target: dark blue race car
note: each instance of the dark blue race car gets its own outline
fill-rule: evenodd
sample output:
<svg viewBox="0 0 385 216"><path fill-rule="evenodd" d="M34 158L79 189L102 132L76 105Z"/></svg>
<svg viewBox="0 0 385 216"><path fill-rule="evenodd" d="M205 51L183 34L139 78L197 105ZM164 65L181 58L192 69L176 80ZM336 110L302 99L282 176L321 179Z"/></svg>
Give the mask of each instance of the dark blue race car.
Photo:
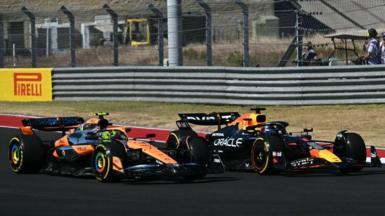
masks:
<svg viewBox="0 0 385 216"><path fill-rule="evenodd" d="M286 171L296 171L316 169L337 169L345 173L359 171L364 167L369 166L380 166L379 160L374 147L372 147L372 164L366 164L366 147L364 141L360 135L356 133L345 131L338 132L334 141L330 141L314 140L310 134L313 129L304 129L304 131L296 134L287 132L286 128L290 124L280 121L270 122L266 122L266 116L260 112L264 108L256 108L250 113L246 113L242 115L236 112L216 113L204 114L206 113L187 113L179 114L181 119L177 122L178 130L172 131L169 136L167 142L169 149L177 150L180 157L184 157L185 152L192 152L195 154L190 154L202 161L221 163L228 170L251 170L261 174ZM196 133L190 126L190 124L213 126L217 126L217 129L210 133L205 135ZM191 143L201 143L206 145L209 150L209 155L204 155L200 154L200 149L194 149Z"/></svg>

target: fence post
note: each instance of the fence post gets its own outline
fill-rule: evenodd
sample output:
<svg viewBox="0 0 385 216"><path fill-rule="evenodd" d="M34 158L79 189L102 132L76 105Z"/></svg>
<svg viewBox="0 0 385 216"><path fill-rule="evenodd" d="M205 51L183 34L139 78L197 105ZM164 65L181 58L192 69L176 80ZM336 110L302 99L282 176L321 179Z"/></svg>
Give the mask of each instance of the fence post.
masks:
<svg viewBox="0 0 385 216"><path fill-rule="evenodd" d="M178 57L178 61L180 66L183 66L183 58L184 60L183 51L184 40L183 25L183 11L182 13L183 5L182 7L183 1L181 0L177 0L177 12L178 22L177 20L178 26L178 33L179 37L178 42L178 47L180 55Z"/></svg>
<svg viewBox="0 0 385 216"><path fill-rule="evenodd" d="M4 55L5 51L4 36L4 32L3 17L4 16L0 15L0 68L4 68Z"/></svg>
<svg viewBox="0 0 385 216"><path fill-rule="evenodd" d="M295 11L296 15L296 22L295 27L296 31L295 32L296 36L297 52L297 66L303 66L303 58L302 54L303 46L303 38L302 19L302 13L299 9Z"/></svg>
<svg viewBox="0 0 385 216"><path fill-rule="evenodd" d="M206 3L202 0L196 0L200 6L204 9L206 18L206 62L207 66L212 66L212 16L211 9L207 3Z"/></svg>
<svg viewBox="0 0 385 216"><path fill-rule="evenodd" d="M113 24L113 38L114 56L114 66L119 66L119 56L118 31L118 15L110 8L108 4L105 4L103 7L106 11L111 17Z"/></svg>
<svg viewBox="0 0 385 216"><path fill-rule="evenodd" d="M157 37L158 42L158 46L159 66L163 66L164 56L164 25L163 23L164 17L161 11L158 9L152 4L151 4L147 7L157 16L158 20L158 39Z"/></svg>
<svg viewBox="0 0 385 216"><path fill-rule="evenodd" d="M36 35L35 22L36 22L34 14L27 9L26 7L22 7L22 12L30 19L31 27L31 53L32 67L37 67L36 60L36 50L37 46Z"/></svg>
<svg viewBox="0 0 385 216"><path fill-rule="evenodd" d="M75 18L73 14L64 6L63 5L60 9L67 17L68 18L70 23L69 34L70 49L71 55L71 67L76 67L76 62L75 37Z"/></svg>
<svg viewBox="0 0 385 216"><path fill-rule="evenodd" d="M243 65L244 67L248 67L249 65L249 15L248 6L240 0L236 0L235 3L241 7L243 15L243 49L244 47L243 56Z"/></svg>
<svg viewBox="0 0 385 216"><path fill-rule="evenodd" d="M168 33L168 50L169 66L183 66L183 56L182 25L182 0L167 0L167 21L168 29L167 27Z"/></svg>

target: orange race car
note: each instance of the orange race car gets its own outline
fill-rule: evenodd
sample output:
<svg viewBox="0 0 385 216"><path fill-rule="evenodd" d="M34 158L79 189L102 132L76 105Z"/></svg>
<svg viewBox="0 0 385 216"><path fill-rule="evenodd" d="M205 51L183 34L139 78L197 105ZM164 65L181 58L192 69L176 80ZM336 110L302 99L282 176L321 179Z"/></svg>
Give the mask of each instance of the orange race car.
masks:
<svg viewBox="0 0 385 216"><path fill-rule="evenodd" d="M110 123L103 117L109 113L96 113L97 117L92 118L86 121L80 117L39 118L35 119L25 119L22 121L23 125L20 129L20 133L9 141L9 161L12 171L16 173L36 173L40 172L58 174L68 174L77 176L88 175L94 175L96 179L102 182L106 182L115 181L124 178L159 177L172 177L176 179L193 179L202 178L206 175L207 169L203 164L207 162L197 161L192 157L185 157L183 161L174 159L178 156L172 151L161 151L149 142L144 140L154 136L150 134L143 138L128 138L127 133L131 129L123 126L115 126ZM46 131L55 132L56 138L45 140L38 131ZM57 138L58 135L57 131L62 131L61 136Z"/></svg>

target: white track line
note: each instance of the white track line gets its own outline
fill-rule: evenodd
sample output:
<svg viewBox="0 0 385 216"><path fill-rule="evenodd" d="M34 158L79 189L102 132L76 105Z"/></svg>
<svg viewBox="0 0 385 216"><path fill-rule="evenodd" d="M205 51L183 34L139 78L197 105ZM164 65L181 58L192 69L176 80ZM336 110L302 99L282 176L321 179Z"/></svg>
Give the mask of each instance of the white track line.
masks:
<svg viewBox="0 0 385 216"><path fill-rule="evenodd" d="M370 163L371 162L371 158L369 157L367 157L366 160L367 163ZM381 163L384 164L385 164L385 158L380 158Z"/></svg>
<svg viewBox="0 0 385 216"><path fill-rule="evenodd" d="M0 115L7 116L17 117L30 118L39 118L43 116L36 116L28 115L16 114L0 113Z"/></svg>
<svg viewBox="0 0 385 216"><path fill-rule="evenodd" d="M0 128L6 128L15 129L19 129L19 127L15 127L9 126L0 125Z"/></svg>

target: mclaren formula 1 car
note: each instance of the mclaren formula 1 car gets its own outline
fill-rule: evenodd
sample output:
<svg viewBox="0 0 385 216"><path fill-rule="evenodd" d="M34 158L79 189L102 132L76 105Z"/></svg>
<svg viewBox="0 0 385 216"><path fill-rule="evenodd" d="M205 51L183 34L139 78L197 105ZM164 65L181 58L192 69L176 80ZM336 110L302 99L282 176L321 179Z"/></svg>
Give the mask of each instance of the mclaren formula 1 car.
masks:
<svg viewBox="0 0 385 216"><path fill-rule="evenodd" d="M378 156L374 147L371 148L372 152L372 164L366 164L366 147L364 142L360 135L346 131L342 131L337 134L335 141L327 141L313 140L310 134L313 129L305 129L303 132L295 134L286 132L287 122L266 122L266 116L260 112L264 108L255 108L254 112L241 115L235 112L221 113L191 113L179 114L181 119L177 122L178 130L172 131L170 134L167 142L170 148L182 153L192 148L189 146L192 141L204 143L208 146L210 154L208 160L220 160L228 170L251 170L261 174L265 174L274 172L307 170L324 168L327 169L337 169L345 173L350 172L359 171L366 166L381 166ZM219 128L212 133L202 136L193 131L189 124L206 125L215 125Z"/></svg>
<svg viewBox="0 0 385 216"><path fill-rule="evenodd" d="M206 175L207 170L204 165L188 160L180 160L179 164L172 156L176 154L171 151L165 152L160 150L149 142L138 138L128 138L127 133L130 129L126 127L112 125L103 117L109 113L98 113L96 117L85 121L80 117L41 118L33 119L25 119L21 122L24 126L20 128L20 133L9 141L9 152L8 154L10 166L13 172L18 173L36 173L41 172L57 174L68 174L77 176L82 175L94 175L96 179L102 182L115 181L124 178L156 177L161 176L179 179L191 179L201 178ZM46 140L39 136L36 130L45 131L61 132L62 134L60 138L53 140ZM149 134L146 138L150 138L154 136Z"/></svg>

